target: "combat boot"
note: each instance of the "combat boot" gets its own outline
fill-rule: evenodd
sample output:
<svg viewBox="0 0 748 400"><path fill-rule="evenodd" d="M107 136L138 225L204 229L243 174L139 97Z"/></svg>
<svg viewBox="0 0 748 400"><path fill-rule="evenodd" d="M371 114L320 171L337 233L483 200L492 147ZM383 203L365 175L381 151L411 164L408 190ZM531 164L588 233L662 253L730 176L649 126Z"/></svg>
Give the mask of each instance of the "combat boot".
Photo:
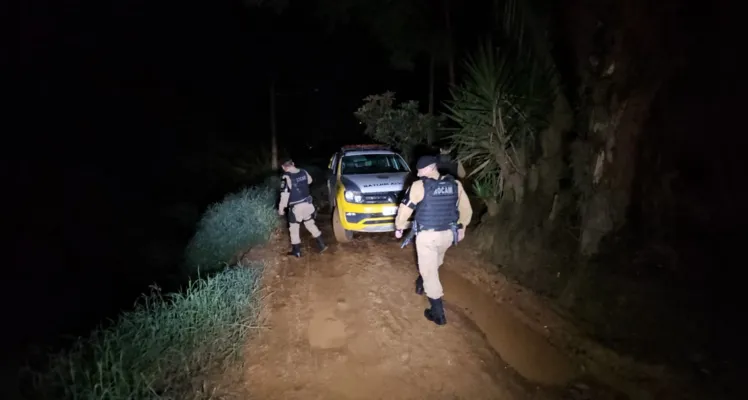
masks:
<svg viewBox="0 0 748 400"><path fill-rule="evenodd" d="M292 244L292 248L290 252L287 253L287 255L292 256L294 256L298 258L302 256L301 255L300 244Z"/></svg>
<svg viewBox="0 0 748 400"><path fill-rule="evenodd" d="M432 308L424 310L424 315L429 321L433 322L438 325L444 325L447 323L446 318L444 312L443 303L441 298L437 299L428 298L428 299Z"/></svg>
<svg viewBox="0 0 748 400"><path fill-rule="evenodd" d="M421 275L419 273L419 276L415 282L415 293L418 295L423 295L424 293L423 279Z"/></svg>
<svg viewBox="0 0 748 400"><path fill-rule="evenodd" d="M323 240L321 234L320 236L316 238L317 245L319 252L319 253L323 253L327 248L327 247Z"/></svg>

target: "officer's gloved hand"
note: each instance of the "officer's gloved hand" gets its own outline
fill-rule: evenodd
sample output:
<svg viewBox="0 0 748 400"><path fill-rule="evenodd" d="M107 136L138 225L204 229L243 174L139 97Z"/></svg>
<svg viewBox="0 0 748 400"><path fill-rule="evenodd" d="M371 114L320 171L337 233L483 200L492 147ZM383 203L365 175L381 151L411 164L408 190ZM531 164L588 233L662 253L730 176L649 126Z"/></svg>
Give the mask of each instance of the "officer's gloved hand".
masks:
<svg viewBox="0 0 748 400"><path fill-rule="evenodd" d="M458 230L458 242L462 241L464 239L465 235L465 228L463 228Z"/></svg>
<svg viewBox="0 0 748 400"><path fill-rule="evenodd" d="M401 239L402 237L403 231L401 230L395 230L395 236L397 239Z"/></svg>
<svg viewBox="0 0 748 400"><path fill-rule="evenodd" d="M281 208L278 209L278 213L280 216L284 216L285 214L285 209Z"/></svg>

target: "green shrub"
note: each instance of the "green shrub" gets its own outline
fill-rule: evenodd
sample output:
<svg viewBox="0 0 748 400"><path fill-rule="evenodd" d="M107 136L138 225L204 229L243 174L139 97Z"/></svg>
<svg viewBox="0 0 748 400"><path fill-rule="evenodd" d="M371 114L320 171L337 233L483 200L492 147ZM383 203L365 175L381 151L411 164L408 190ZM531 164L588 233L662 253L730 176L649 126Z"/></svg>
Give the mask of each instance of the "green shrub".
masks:
<svg viewBox="0 0 748 400"><path fill-rule="evenodd" d="M185 254L185 260L188 274L194 276L197 271L209 273L222 268L227 264L234 262L239 252L257 244L266 241L272 231L278 225L278 218L274 208L274 203L276 198L277 186L265 186L248 188L236 193L229 194L219 203L215 203L207 209L197 227L196 233L188 245Z"/></svg>
<svg viewBox="0 0 748 400"><path fill-rule="evenodd" d="M209 278L192 281L185 292L163 295L156 289L139 303L134 310L123 314L113 327L96 330L89 338L79 340L72 349L52 357L49 370L36 376L34 385L40 398L88 399L183 399L201 397L191 389L195 377L224 365L239 355L247 334L256 321L260 306L257 292L262 271L261 266L229 268Z"/></svg>
<svg viewBox="0 0 748 400"><path fill-rule="evenodd" d="M212 205L204 214L186 251L186 259L190 274L197 272L198 279L190 280L185 291L164 296L156 286L132 311L124 313L111 327L97 329L87 338L79 339L72 348L53 356L44 372L32 374L34 395L46 399L185 399L208 397L199 390L195 390L195 378L224 367L239 354L248 332L256 321L260 305L256 294L262 274L261 265L243 266L219 270L219 266L235 262L235 257L240 251L267 240L278 220L273 209L277 185L246 189L226 196L222 202ZM200 271L217 272L208 278L200 278Z"/></svg>
<svg viewBox="0 0 748 400"><path fill-rule="evenodd" d="M393 147L400 150L408 162L413 157L413 153L418 145L427 143L429 137L443 120L443 117L437 117L419 112L419 105L417 101L408 101L395 106L395 92L386 92L382 94L366 96L364 103L354 114L359 121L366 125L365 134L376 141Z"/></svg>

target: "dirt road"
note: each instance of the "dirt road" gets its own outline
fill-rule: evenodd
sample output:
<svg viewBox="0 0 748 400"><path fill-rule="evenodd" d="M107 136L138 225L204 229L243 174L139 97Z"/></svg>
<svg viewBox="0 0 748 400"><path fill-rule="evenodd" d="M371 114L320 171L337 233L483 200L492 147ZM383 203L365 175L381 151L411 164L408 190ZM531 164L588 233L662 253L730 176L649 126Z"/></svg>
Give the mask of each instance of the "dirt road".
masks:
<svg viewBox="0 0 748 400"><path fill-rule="evenodd" d="M550 344L543 333L531 328L509 306L500 304L486 291L464 278L463 272L475 268L475 255L463 244L451 249L441 270L448 324L440 327L425 320L422 311L428 306L427 298L414 294L415 254L412 245L403 250L390 234L369 234L356 237L352 243L336 244L328 230L322 229L331 247L323 254L316 254L310 237L304 236L304 258L279 257L276 265L269 268L266 280L268 293L267 328L249 342L243 376L242 398L269 399L471 399L613 399L612 393L596 393L595 384L582 383L581 367ZM280 253L287 250L286 237L281 237L269 250Z"/></svg>

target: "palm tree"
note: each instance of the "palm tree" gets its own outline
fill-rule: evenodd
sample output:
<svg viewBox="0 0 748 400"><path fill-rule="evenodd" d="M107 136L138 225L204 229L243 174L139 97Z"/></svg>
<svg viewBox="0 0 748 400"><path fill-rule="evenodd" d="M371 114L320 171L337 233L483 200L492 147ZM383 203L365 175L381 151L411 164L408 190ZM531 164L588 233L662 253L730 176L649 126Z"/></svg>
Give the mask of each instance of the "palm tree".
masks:
<svg viewBox="0 0 748 400"><path fill-rule="evenodd" d="M473 170L469 176L474 178L474 190L486 203L490 214L495 215L498 211L497 201L503 198L521 204L524 198L524 187L529 168L535 157L539 134L548 127L548 119L554 109L556 98L560 95L557 72L546 44L536 41L528 40L531 36L524 19L528 18L525 13L518 12L519 6L517 0L506 0L503 29L496 39L483 40L474 55L467 57L464 65L466 75L462 83L451 90L453 99L447 104L449 118L457 124L458 128L451 137L455 144L459 160Z"/></svg>

